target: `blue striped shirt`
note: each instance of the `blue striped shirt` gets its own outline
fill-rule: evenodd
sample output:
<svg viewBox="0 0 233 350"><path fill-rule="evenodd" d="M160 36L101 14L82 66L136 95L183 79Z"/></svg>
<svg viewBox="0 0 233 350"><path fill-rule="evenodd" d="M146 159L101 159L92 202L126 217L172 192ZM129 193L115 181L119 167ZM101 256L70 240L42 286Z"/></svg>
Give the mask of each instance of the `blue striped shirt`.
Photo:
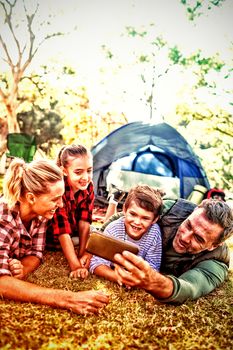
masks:
<svg viewBox="0 0 233 350"><path fill-rule="evenodd" d="M105 229L104 233L116 238L132 242L137 244L139 248L139 252L138 255L142 257L146 261L147 261L152 268L158 271L160 269L162 253L162 245L161 232L157 223L153 224L150 228L139 240L135 240L129 237L125 231L125 227L124 223L125 219L124 217L120 217L119 219L112 222ZM111 267L112 263L109 261L94 255L91 259L90 266L90 272L93 273L96 268L101 265L105 265Z"/></svg>

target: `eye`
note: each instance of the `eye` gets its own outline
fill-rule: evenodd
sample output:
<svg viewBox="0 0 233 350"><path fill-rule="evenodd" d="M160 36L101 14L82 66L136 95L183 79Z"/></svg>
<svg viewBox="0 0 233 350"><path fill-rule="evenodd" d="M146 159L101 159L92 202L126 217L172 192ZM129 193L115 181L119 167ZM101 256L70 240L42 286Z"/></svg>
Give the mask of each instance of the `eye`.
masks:
<svg viewBox="0 0 233 350"><path fill-rule="evenodd" d="M194 237L196 241L200 244L203 244L204 243L203 239L199 236L200 235L194 234Z"/></svg>

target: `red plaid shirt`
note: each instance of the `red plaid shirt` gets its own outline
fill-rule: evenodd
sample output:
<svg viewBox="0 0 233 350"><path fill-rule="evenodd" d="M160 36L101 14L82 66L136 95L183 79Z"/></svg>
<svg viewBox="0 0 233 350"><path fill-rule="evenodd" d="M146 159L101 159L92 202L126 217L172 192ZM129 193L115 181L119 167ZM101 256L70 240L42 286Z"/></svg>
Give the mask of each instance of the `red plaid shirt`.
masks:
<svg viewBox="0 0 233 350"><path fill-rule="evenodd" d="M86 190L80 190L74 194L74 193L66 177L65 178L65 192L63 196L63 208L58 208L54 214L53 219L49 220L46 236L46 242L50 247L57 245L58 241L58 236L65 233L74 236L78 236L78 223L80 220L89 222L91 225L92 221L92 214L94 206L94 189L92 181Z"/></svg>
<svg viewBox="0 0 233 350"><path fill-rule="evenodd" d="M44 246L45 248L45 236L47 221L47 219L40 217L33 219L31 224L30 231L28 232L22 222L20 216L19 209L19 205L16 205L14 209L10 210L5 203L4 204L1 200L0 205L0 275L11 275L8 265L8 258L15 258L19 260L26 256L35 256L42 260Z"/></svg>

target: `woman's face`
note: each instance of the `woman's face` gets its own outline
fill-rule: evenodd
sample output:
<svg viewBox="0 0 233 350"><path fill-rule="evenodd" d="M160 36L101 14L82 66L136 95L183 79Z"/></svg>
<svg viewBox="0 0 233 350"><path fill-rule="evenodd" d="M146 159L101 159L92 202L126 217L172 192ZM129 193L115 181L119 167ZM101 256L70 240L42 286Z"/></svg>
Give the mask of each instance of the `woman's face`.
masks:
<svg viewBox="0 0 233 350"><path fill-rule="evenodd" d="M63 169L64 174L68 177L69 182L74 192L76 192L79 190L86 190L89 184L92 180L93 174L93 160L91 154L87 154L87 155L75 157L70 159L69 164L66 168Z"/></svg>
<svg viewBox="0 0 233 350"><path fill-rule="evenodd" d="M32 211L38 216L42 216L48 219L52 218L57 208L63 206L62 197L64 193L64 182L65 181L61 180L48 186L49 190L46 194L36 195L34 195L34 201L32 206L31 207Z"/></svg>

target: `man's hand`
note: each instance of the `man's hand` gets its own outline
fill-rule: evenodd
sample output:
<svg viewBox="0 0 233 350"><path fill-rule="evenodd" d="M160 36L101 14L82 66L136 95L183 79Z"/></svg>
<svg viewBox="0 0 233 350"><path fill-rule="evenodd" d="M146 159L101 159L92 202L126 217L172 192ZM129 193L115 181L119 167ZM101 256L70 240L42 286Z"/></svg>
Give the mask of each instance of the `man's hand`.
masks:
<svg viewBox="0 0 233 350"><path fill-rule="evenodd" d="M87 278L89 273L87 269L85 268L80 267L76 269L72 271L71 270L70 277L75 278L83 278L83 279Z"/></svg>
<svg viewBox="0 0 233 350"><path fill-rule="evenodd" d="M114 258L121 266L115 264L115 270L117 277L118 282L121 286L123 284L132 287L136 286L136 287L144 289L155 297L160 298L167 298L171 296L173 291L173 283L171 279L161 274L155 270L151 268L149 264L144 260L140 257L136 255L126 251L121 254L115 254Z"/></svg>
<svg viewBox="0 0 233 350"><path fill-rule="evenodd" d="M9 259L8 261L9 265L9 269L13 277L20 279L23 279L25 277L24 274L24 267L20 260L16 259Z"/></svg>

